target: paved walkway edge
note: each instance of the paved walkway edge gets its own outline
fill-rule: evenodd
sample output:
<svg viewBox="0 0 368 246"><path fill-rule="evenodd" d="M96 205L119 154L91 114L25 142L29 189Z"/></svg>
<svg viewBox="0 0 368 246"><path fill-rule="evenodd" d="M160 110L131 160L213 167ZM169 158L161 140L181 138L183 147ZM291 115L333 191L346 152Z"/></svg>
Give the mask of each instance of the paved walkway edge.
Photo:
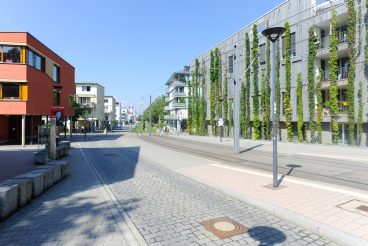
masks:
<svg viewBox="0 0 368 246"><path fill-rule="evenodd" d="M101 186L105 194L104 194L107 199L108 200L112 201L115 207L123 218L124 222L125 221L129 228L121 228L124 229L129 229L132 234L134 235L135 239L139 245L143 246L147 246L147 244L143 237L135 226L134 224L129 217L126 212L117 199L106 183L105 184L104 180L97 170L93 162L89 159L87 155L84 151L82 146L78 143L78 147L83 157L88 164L89 167L92 172L95 176L97 180L101 183Z"/></svg>
<svg viewBox="0 0 368 246"><path fill-rule="evenodd" d="M264 201L248 195L239 193L227 188L218 185L208 181L204 181L194 177L183 175L186 177L188 177L200 183L207 185L216 189L224 193L242 201L250 205L260 209L273 215L279 218L304 228L310 231L333 241L339 244L346 245L356 246L360 246L368 245L368 241L358 237L349 234L337 229L331 227L312 219L306 217L284 208L268 203Z"/></svg>

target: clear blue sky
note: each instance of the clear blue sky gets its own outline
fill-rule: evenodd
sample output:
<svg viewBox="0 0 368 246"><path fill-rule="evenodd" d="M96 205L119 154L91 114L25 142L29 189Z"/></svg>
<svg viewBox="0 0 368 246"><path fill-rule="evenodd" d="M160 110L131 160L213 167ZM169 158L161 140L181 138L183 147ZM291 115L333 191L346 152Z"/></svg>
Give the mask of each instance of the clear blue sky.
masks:
<svg viewBox="0 0 368 246"><path fill-rule="evenodd" d="M168 0L65 0L2 0L2 13L0 17L0 28L4 31L28 31L70 63L76 68L76 81L90 81L99 83L105 86L105 95L113 95L125 105L136 105L138 112L142 96L146 107L149 102L149 93L155 97L165 93L164 85L171 73L187 64L200 54L209 49L263 14L280 4L284 0L261 0L257 1L233 0L188 0L184 1Z"/></svg>

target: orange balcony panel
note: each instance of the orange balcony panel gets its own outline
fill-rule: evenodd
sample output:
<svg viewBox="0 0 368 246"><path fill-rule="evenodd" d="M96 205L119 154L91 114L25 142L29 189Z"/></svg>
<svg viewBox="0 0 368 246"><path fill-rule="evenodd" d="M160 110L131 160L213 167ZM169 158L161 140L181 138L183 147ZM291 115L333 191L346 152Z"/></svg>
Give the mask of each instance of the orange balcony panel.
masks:
<svg viewBox="0 0 368 246"><path fill-rule="evenodd" d="M23 101L19 101L3 100L5 101L0 101L0 115L25 115L26 113L26 108L27 102Z"/></svg>
<svg viewBox="0 0 368 246"><path fill-rule="evenodd" d="M24 82L27 78L27 65L21 64L7 64L3 63L1 64L0 65L0 79L3 80L8 80L10 81L15 80L19 81L20 80L24 80Z"/></svg>

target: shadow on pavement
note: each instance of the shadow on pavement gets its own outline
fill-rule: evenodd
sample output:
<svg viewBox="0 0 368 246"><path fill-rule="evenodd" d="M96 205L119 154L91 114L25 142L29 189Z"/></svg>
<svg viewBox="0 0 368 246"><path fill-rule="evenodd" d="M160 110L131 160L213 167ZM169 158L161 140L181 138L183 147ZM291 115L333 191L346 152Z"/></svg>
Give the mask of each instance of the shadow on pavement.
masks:
<svg viewBox="0 0 368 246"><path fill-rule="evenodd" d="M286 239L286 235L281 231L275 228L266 226L255 226L257 227L250 228L248 232L248 233L252 239L259 241L259 245L265 245L270 246L284 242Z"/></svg>
<svg viewBox="0 0 368 246"><path fill-rule="evenodd" d="M70 175L64 180L52 187L42 195L4 221L0 223L0 245L39 245L49 243L76 244L82 243L86 245L112 243L124 244L124 232L117 224L122 223L122 214L117 210L115 205L104 198L103 191L92 170L79 149L73 148L66 159L70 162ZM139 147L120 148L87 148L83 150L89 160L96 168L107 184L120 183L134 176L139 154ZM119 203L127 212L137 208L140 198L130 198Z"/></svg>
<svg viewBox="0 0 368 246"><path fill-rule="evenodd" d="M263 146L263 144L259 144L257 145L256 145L246 149L240 151L240 154L250 151L259 147Z"/></svg>
<svg viewBox="0 0 368 246"><path fill-rule="evenodd" d="M7 179L17 176L32 170L38 167L38 166L34 164L34 153L38 150L32 149L23 149L18 149L8 150L0 149L0 182Z"/></svg>

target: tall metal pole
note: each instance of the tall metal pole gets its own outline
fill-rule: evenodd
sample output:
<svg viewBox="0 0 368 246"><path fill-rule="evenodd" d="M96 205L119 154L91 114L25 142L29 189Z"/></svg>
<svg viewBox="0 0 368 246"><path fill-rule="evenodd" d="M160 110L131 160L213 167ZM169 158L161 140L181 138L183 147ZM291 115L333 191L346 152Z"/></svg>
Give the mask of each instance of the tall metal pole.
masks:
<svg viewBox="0 0 368 246"><path fill-rule="evenodd" d="M149 132L149 136L151 136L152 125L152 121L151 116L152 118L151 103L151 96L150 94L150 99L149 114L149 125L150 127Z"/></svg>
<svg viewBox="0 0 368 246"><path fill-rule="evenodd" d="M234 154L237 155L239 154L239 114L239 83L236 82L236 45L234 45L233 65L234 86L234 98L233 113L234 131L233 129L234 135Z"/></svg>
<svg viewBox="0 0 368 246"><path fill-rule="evenodd" d="M271 43L272 49L271 64L271 68L272 88L272 118L272 128L273 148L273 187L277 187L278 185L278 173L277 152L277 135L276 114L276 64L276 54L275 41L274 41L272 42Z"/></svg>

